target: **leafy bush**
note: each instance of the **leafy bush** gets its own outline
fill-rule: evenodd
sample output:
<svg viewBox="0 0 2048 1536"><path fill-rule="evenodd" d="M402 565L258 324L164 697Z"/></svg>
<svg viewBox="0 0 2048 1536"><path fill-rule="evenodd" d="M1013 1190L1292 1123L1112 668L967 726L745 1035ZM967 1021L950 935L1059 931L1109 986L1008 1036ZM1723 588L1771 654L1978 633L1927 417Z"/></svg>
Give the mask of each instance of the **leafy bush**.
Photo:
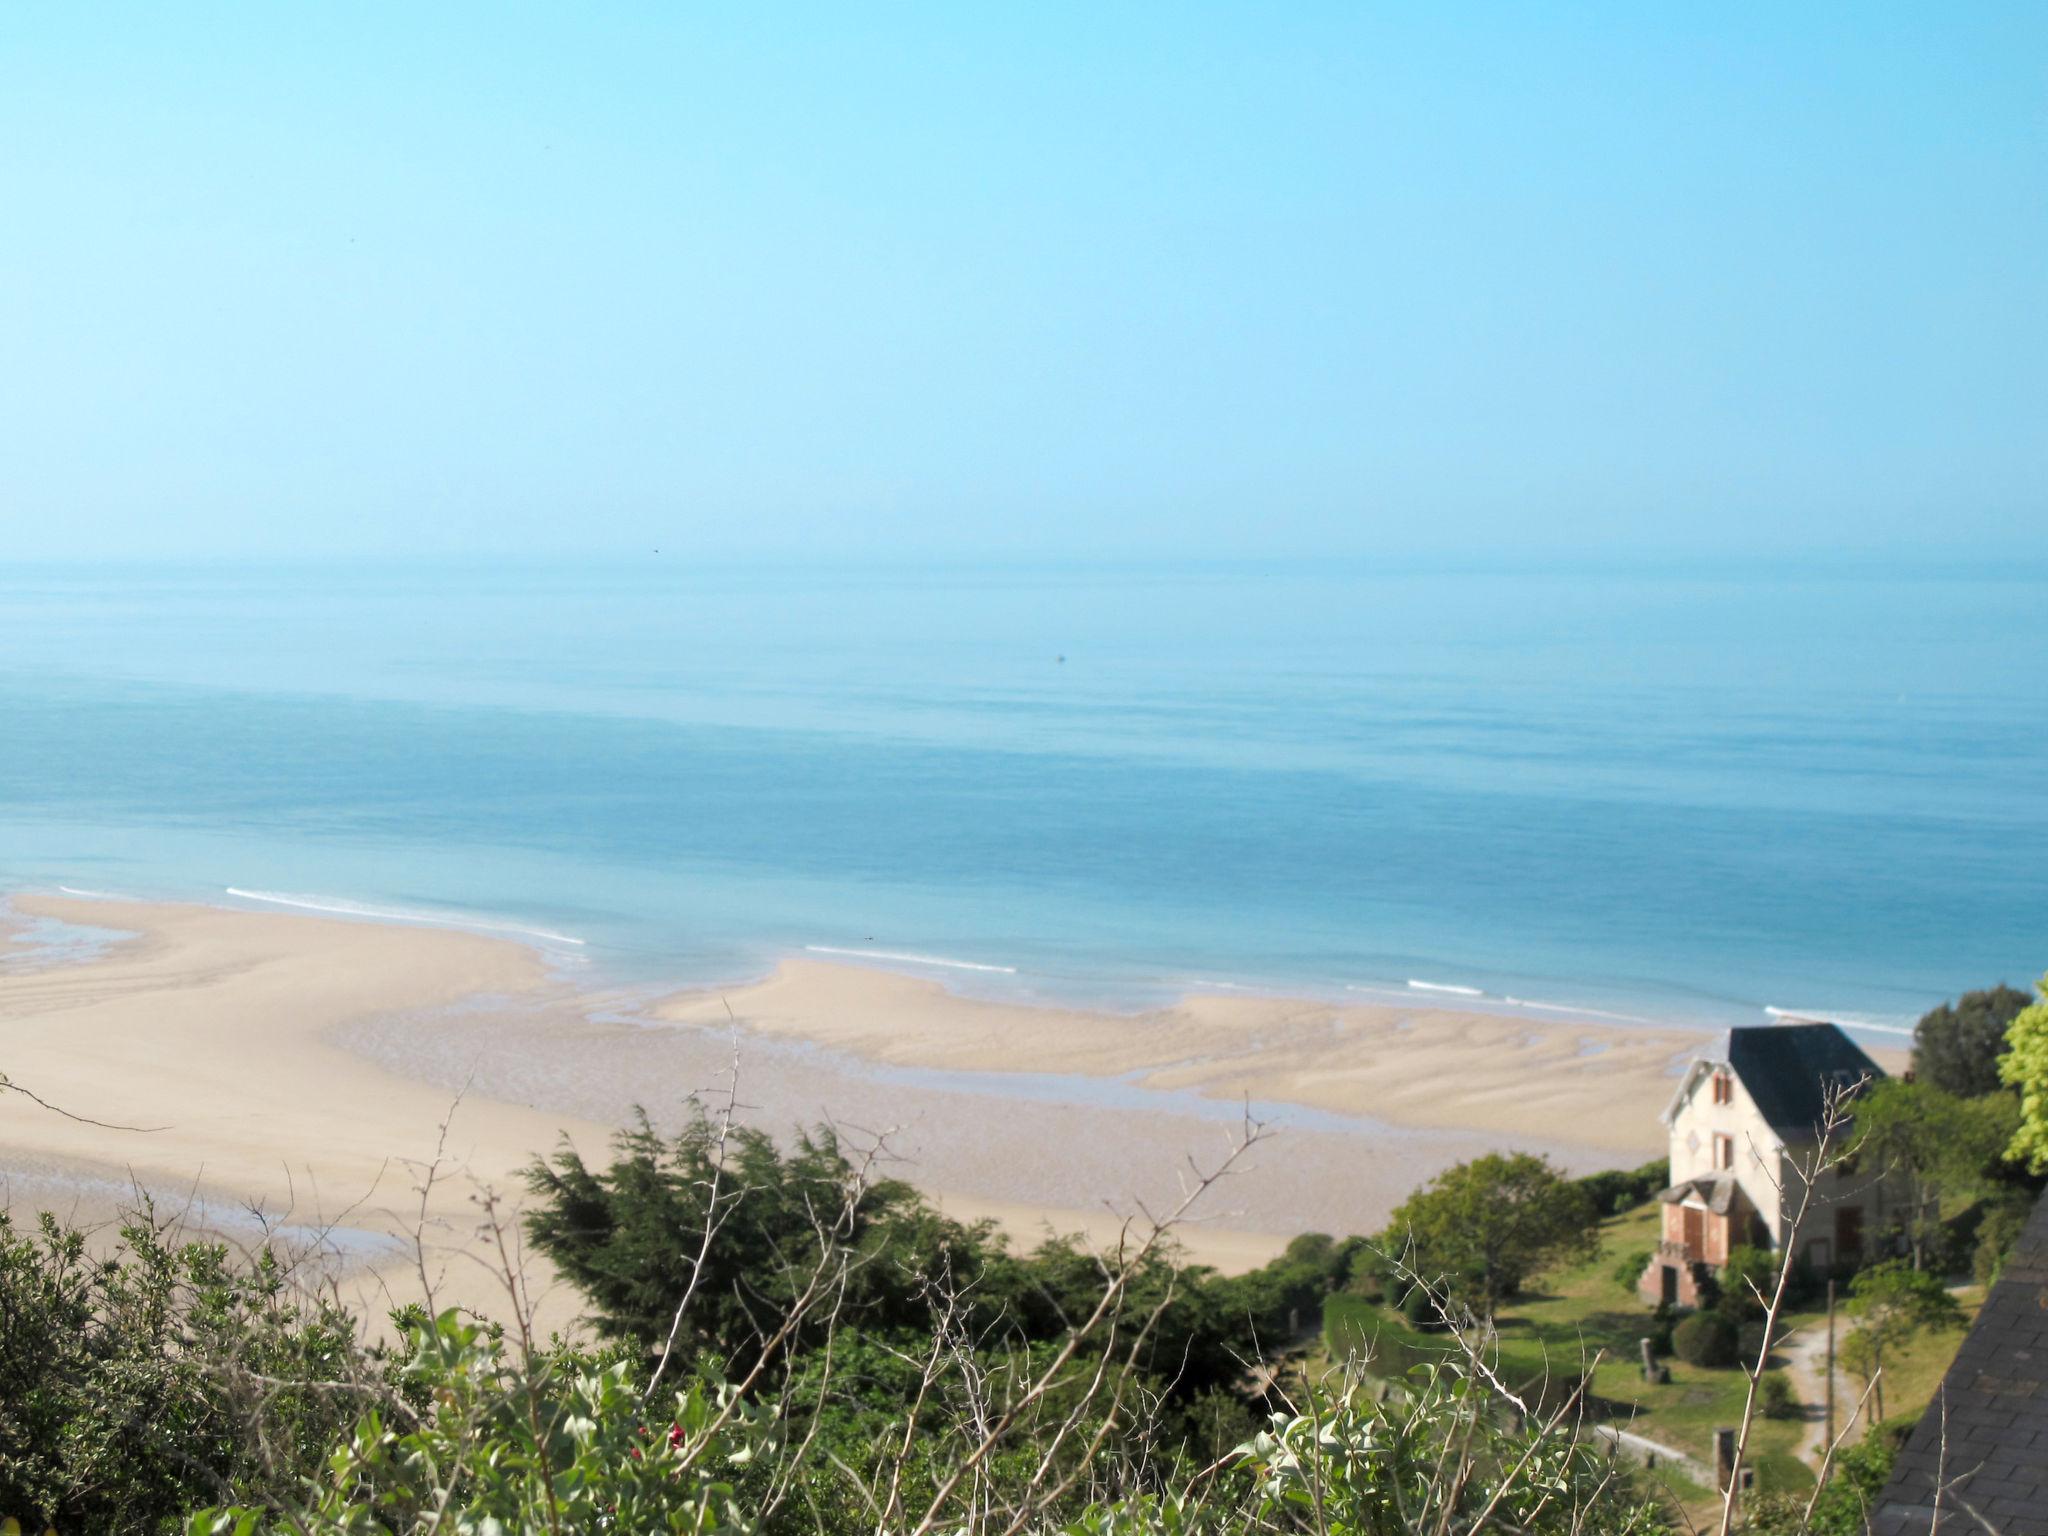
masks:
<svg viewBox="0 0 2048 1536"><path fill-rule="evenodd" d="M1777 1257L1769 1251L1742 1244L1732 1249L1718 1276L1714 1308L1738 1324L1761 1317L1776 1284ZM1759 1292L1765 1301L1758 1301Z"/></svg>
<svg viewBox="0 0 2048 1536"><path fill-rule="evenodd" d="M1655 1255L1655 1249L1649 1246L1630 1250L1614 1267L1611 1272L1614 1282L1626 1292L1634 1294L1641 1279Z"/></svg>
<svg viewBox="0 0 2048 1536"><path fill-rule="evenodd" d="M186 1536L348 1536L368 1532L421 1536L430 1531L682 1531L743 1536L773 1528L763 1511L776 1477L803 1448L782 1425L709 1382L676 1391L657 1415L645 1410L622 1365L603 1371L523 1370L510 1364L488 1334L449 1315L415 1330L411 1369L429 1405L412 1424L366 1413L291 1507L207 1509L189 1519ZM1030 1526L1070 1536L1239 1536L1300 1531L1308 1518L1332 1533L1469 1528L1482 1514L1531 1536L1650 1536L1667 1528L1661 1511L1620 1477L1598 1443L1518 1425L1463 1373L1446 1366L1414 1373L1402 1398L1383 1405L1361 1391L1310 1389L1300 1411L1280 1414L1198 1477L1190 1469L1166 1478L1127 1477L1128 1492L1107 1488L1063 1518ZM1023 1523L1029 1464L978 1481L971 1498L989 1529ZM914 1527L920 1510L894 1506L858 1521L861 1529ZM828 1489L840 1505L864 1490L844 1480ZM831 1514L823 1507L805 1511L799 1526Z"/></svg>
<svg viewBox="0 0 2048 1536"><path fill-rule="evenodd" d="M1739 1332L1737 1326L1725 1315L1716 1311L1699 1311L1679 1322L1673 1330L1673 1349L1680 1359L1700 1368L1720 1369L1732 1366L1737 1362L1739 1350Z"/></svg>
<svg viewBox="0 0 2048 1536"><path fill-rule="evenodd" d="M1414 1329L1425 1332L1441 1331L1447 1327L1438 1297L1423 1285L1411 1285L1403 1296L1400 1309L1403 1319Z"/></svg>
<svg viewBox="0 0 2048 1536"><path fill-rule="evenodd" d="M1574 1182L1585 1193L1601 1217L1620 1215L1648 1201L1669 1184L1669 1163L1661 1158L1632 1170L1605 1170L1579 1178Z"/></svg>
<svg viewBox="0 0 2048 1536"><path fill-rule="evenodd" d="M1794 1393L1787 1377L1782 1371L1772 1370L1764 1373L1759 1379L1760 1409L1764 1417L1776 1420L1798 1419L1801 1415L1802 1405Z"/></svg>
<svg viewBox="0 0 2048 1536"><path fill-rule="evenodd" d="M774 1417L725 1386L696 1382L645 1404L635 1379L644 1374L622 1360L598 1369L582 1361L509 1363L498 1337L450 1312L412 1328L406 1373L424 1405L416 1414L383 1407L365 1413L325 1459L324 1476L306 1479L301 1498L286 1500L283 1521L261 1505L206 1509L190 1517L187 1536L246 1536L269 1529L313 1536L373 1531L422 1533L445 1528L448 1507L461 1510L458 1529L476 1531L703 1531L750 1528L755 1522L738 1508L735 1480L775 1443Z"/></svg>
<svg viewBox="0 0 2048 1536"><path fill-rule="evenodd" d="M1310 1530L1359 1533L1475 1529L1482 1518L1530 1536L1643 1536L1669 1529L1662 1510L1613 1473L1612 1461L1595 1443L1511 1427L1460 1372L1442 1368L1414 1374L1406 1401L1383 1406L1355 1391L1313 1395L1302 1413L1276 1415L1266 1431L1238 1450L1212 1497L1180 1489L1093 1506L1061 1531L1063 1536L1223 1536Z"/></svg>
<svg viewBox="0 0 2048 1536"><path fill-rule="evenodd" d="M88 1254L85 1236L45 1215L31 1237L0 1212L0 1513L64 1531L144 1531L162 1528L198 1499L228 1488L238 1496L259 1495L289 1481L306 1457L352 1416L362 1397L307 1385L311 1381L346 1383L362 1373L352 1318L335 1308L294 1298L288 1266L267 1248L243 1266L218 1244L182 1242L146 1208L121 1228L118 1248L102 1258Z"/></svg>
<svg viewBox="0 0 2048 1536"><path fill-rule="evenodd" d="M1988 1203L1976 1225L1976 1239L1972 1255L1972 1271L1977 1282L1988 1287L1996 1282L2029 1216L2030 1208L2025 1202L2007 1199Z"/></svg>
<svg viewBox="0 0 2048 1536"><path fill-rule="evenodd" d="M1867 1536L1869 1517L1890 1478L1896 1454L1895 1448L1876 1438L1845 1446L1836 1457L1829 1482L1815 1498L1811 1524L1804 1517L1809 1493L1768 1492L1747 1500L1741 1530L1745 1536Z"/></svg>

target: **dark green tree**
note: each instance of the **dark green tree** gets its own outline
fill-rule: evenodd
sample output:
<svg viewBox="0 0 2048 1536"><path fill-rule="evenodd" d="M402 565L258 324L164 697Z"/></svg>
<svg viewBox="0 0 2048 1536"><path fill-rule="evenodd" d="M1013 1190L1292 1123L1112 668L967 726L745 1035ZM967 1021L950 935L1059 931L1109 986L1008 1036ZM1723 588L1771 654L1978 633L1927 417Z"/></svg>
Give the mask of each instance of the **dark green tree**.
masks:
<svg viewBox="0 0 2048 1536"><path fill-rule="evenodd" d="M1563 1259L1588 1256L1596 1249L1600 1214L1586 1188L1562 1175L1547 1159L1527 1154L1490 1154L1448 1169L1393 1211L1385 1239L1396 1253L1412 1244L1414 1269L1428 1281L1443 1277L1470 1303L1489 1312L1498 1302L1517 1293L1531 1273Z"/></svg>
<svg viewBox="0 0 2048 1536"><path fill-rule="evenodd" d="M528 1185L539 1201L525 1219L530 1239L592 1303L592 1319L602 1335L658 1348L667 1340L683 1299L690 1298L675 1344L679 1362L706 1356L742 1372L821 1282L842 1315L870 1328L929 1325L930 1310L920 1293L924 1279L951 1276L962 1286L976 1278L993 1245L989 1227L962 1227L935 1214L906 1183L864 1179L829 1128L804 1133L786 1157L764 1131L722 1126L696 1106L680 1133L664 1140L644 1117L616 1137L611 1167L593 1171L570 1146L529 1166Z"/></svg>
<svg viewBox="0 0 2048 1536"><path fill-rule="evenodd" d="M2006 1032L2011 1020L2034 1000L2028 994L2003 983L1993 987L1969 992L1926 1013L1915 1026L1913 1062L1916 1079L1961 1097L1971 1098L1997 1091L2001 1085L1997 1062L2007 1049Z"/></svg>
<svg viewBox="0 0 2048 1536"><path fill-rule="evenodd" d="M809 1321L780 1333L779 1362L795 1372L831 1321L875 1338L902 1335L916 1352L943 1311L976 1349L998 1353L1061 1340L1095 1309L1111 1276L1104 1259L1071 1238L1053 1238L1028 1254L1013 1253L988 1222L967 1227L939 1215L908 1184L867 1180L828 1128L800 1135L786 1153L764 1132L721 1125L697 1108L678 1135L663 1139L645 1120L615 1138L611 1166L593 1170L570 1147L530 1167L527 1180L538 1199L526 1219L531 1240L588 1299L600 1333L655 1350L676 1330L674 1362L743 1376L793 1313L810 1310ZM1263 1269L1225 1279L1165 1246L1124 1264L1117 1322L1102 1335L1178 1403L1239 1385L1256 1361L1318 1325L1322 1300L1348 1275L1358 1244L1309 1233Z"/></svg>

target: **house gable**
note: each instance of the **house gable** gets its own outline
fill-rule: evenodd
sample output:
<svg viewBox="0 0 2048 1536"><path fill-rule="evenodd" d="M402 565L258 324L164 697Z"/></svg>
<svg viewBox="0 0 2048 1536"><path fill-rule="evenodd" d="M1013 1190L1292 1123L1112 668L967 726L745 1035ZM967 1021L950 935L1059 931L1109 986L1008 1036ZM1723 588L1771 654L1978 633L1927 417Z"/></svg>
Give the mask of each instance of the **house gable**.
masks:
<svg viewBox="0 0 2048 1536"><path fill-rule="evenodd" d="M1662 1118L1669 1131L1670 1203L1685 1204L1682 1186L1729 1180L1761 1223L1760 1237L1776 1248L1784 1242L1790 1217L1788 1195L1800 1187L1798 1162L1813 1145L1829 1088L1884 1076L1881 1070L1834 1025L1771 1025L1730 1031L1691 1062ZM1867 1188L1829 1190L1829 1206L1855 1208L1824 1231L1816 1223L1799 1238L1800 1257L1821 1269L1860 1246L1863 1217L1882 1215L1883 1191L1866 1178Z"/></svg>

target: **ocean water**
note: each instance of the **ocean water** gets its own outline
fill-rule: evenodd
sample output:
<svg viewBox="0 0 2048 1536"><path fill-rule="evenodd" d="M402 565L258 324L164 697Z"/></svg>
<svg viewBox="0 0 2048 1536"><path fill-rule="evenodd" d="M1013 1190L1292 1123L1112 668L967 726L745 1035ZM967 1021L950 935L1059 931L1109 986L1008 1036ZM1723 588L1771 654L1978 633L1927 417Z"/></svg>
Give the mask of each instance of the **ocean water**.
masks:
<svg viewBox="0 0 2048 1536"><path fill-rule="evenodd" d="M567 968L630 984L737 978L792 950L864 954L977 991L1130 1005L1204 983L1368 996L1431 985L1477 996L1710 1024L1758 1021L1769 1006L1898 1026L1957 990L2048 970L2048 574L2038 569L1440 567L1363 562L1259 566L838 567L694 564L655 553L604 565L0 567L0 885L405 915L524 934Z"/></svg>

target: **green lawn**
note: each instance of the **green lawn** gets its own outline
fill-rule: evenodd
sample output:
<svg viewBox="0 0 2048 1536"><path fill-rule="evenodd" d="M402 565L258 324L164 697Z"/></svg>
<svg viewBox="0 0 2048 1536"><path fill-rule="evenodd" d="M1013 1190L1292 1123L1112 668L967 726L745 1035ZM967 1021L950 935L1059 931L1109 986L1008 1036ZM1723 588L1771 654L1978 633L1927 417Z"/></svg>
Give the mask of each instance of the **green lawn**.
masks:
<svg viewBox="0 0 2048 1536"><path fill-rule="evenodd" d="M1603 1223L1600 1253L1587 1262L1543 1276L1500 1314L1499 1373L1517 1389L1540 1396L1545 1385L1567 1386L1597 1354L1592 1393L1612 1420L1705 1460L1710 1457L1714 1427L1739 1424L1748 1383L1740 1370L1704 1370L1670 1358L1671 1383L1652 1385L1642 1380L1638 1340L1649 1330L1649 1310L1613 1274L1625 1256L1652 1247L1658 1235L1659 1209L1652 1203ZM1335 1360L1358 1354L1370 1356L1375 1374L1396 1375L1411 1366L1444 1356L1444 1338L1411 1331L1391 1312L1355 1296L1335 1296L1325 1307L1325 1343ZM1750 1446L1764 1483L1783 1487L1811 1482L1811 1475L1793 1454L1802 1426L1757 1418ZM1787 1319L1789 1325L1813 1320L1803 1316Z"/></svg>
<svg viewBox="0 0 2048 1536"><path fill-rule="evenodd" d="M1884 1418L1889 1422L1916 1422L1934 1395L1970 1324L1974 1321L1986 1293L1982 1286L1970 1285L1958 1294L1963 1321L1961 1328L1923 1334L1886 1355L1884 1374ZM1844 1390L1851 1400L1863 1389L1861 1380L1845 1372Z"/></svg>
<svg viewBox="0 0 2048 1536"><path fill-rule="evenodd" d="M1642 1381L1638 1342L1650 1325L1649 1309L1613 1275L1623 1258L1654 1246L1661 1216L1654 1202L1603 1223L1598 1256L1575 1266L1540 1276L1527 1293L1503 1309L1499 1321L1499 1374L1532 1400L1575 1380L1583 1363L1600 1356L1593 1378L1593 1395L1614 1421L1705 1460L1710 1457L1714 1428L1739 1424L1748 1383L1740 1369L1706 1370L1669 1357L1670 1383L1654 1385ZM1443 1336L1412 1331L1394 1312L1359 1297L1339 1294L1326 1302L1324 1341L1332 1360L1368 1356L1373 1375L1396 1376L1413 1366L1444 1358L1449 1346ZM1927 1405L1962 1340L1964 1329L1921 1335L1886 1361L1885 1414L1890 1421L1915 1420ZM1759 1418L1751 1431L1751 1454L1765 1487L1811 1485L1812 1473L1794 1454L1804 1428L1800 1422ZM1781 1319L1783 1330L1825 1326L1821 1314L1806 1311ZM1968 1287L1961 1295L1966 1325L1981 1304L1982 1288ZM1846 1380L1844 1413L1852 1407L1858 1384ZM1745 1339L1745 1355L1753 1359L1758 1338ZM1852 1323L1844 1307L1840 1327Z"/></svg>

